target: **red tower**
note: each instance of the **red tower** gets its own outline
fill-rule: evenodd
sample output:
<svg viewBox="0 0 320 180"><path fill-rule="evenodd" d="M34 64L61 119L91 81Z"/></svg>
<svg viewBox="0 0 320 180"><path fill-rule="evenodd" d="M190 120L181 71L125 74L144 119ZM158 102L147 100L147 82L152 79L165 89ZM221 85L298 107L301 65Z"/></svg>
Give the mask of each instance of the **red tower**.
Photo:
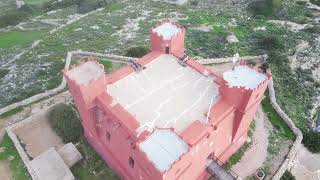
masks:
<svg viewBox="0 0 320 180"><path fill-rule="evenodd" d="M222 76L218 76L209 69L189 58L185 54L184 41L185 29L170 19L166 19L150 30L151 38L151 52L138 60L133 65L125 67L108 75L103 74L103 67L94 61L88 61L70 70L64 72L68 85L82 119L85 134L89 142L103 158L110 167L123 179L133 180L134 179L141 180L204 179L208 178L207 163L217 160L224 162L246 142L248 129L254 114L264 96L263 94L272 75L263 73L259 70L243 63L226 72ZM142 66L145 68L139 68L135 66Z"/></svg>

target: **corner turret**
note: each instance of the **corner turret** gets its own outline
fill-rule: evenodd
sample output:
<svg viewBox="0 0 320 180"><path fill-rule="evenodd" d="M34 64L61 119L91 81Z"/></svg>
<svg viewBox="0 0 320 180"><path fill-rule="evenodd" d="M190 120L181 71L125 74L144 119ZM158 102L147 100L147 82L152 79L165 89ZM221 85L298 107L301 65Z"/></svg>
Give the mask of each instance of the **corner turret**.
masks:
<svg viewBox="0 0 320 180"><path fill-rule="evenodd" d="M170 19L164 19L164 20L158 23L155 27L151 28L150 32L151 48L152 51L157 51L168 54L172 54L178 58L184 57L183 56L185 52L184 42L185 34L185 28L181 26L174 21Z"/></svg>
<svg viewBox="0 0 320 180"><path fill-rule="evenodd" d="M264 93L269 83L269 81L272 75L263 73L260 69L250 66L246 65L244 61L241 61L239 66L235 66L232 70L226 71L223 75L222 80L222 84L220 88L220 93L223 99L235 108L235 119L233 125L233 134L232 138L233 140L237 139L243 135L243 133L247 131L255 113L261 102L264 98Z"/></svg>

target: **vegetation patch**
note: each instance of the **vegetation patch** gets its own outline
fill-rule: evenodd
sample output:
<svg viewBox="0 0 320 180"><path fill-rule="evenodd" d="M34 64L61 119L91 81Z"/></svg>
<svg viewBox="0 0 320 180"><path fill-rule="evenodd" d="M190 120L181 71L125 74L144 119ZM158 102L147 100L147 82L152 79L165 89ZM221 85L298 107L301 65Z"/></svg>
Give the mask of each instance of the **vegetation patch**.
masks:
<svg viewBox="0 0 320 180"><path fill-rule="evenodd" d="M95 151L88 143L84 137L82 137L80 143L77 147L81 153L84 157L84 159L79 162L72 167L71 170L76 178L80 180L106 180L104 179L111 180L119 180L120 178L108 167L104 161Z"/></svg>
<svg viewBox="0 0 320 180"><path fill-rule="evenodd" d="M292 174L291 172L287 170L287 172L286 170L283 176L282 176L280 180L296 180L296 179Z"/></svg>
<svg viewBox="0 0 320 180"><path fill-rule="evenodd" d="M125 55L126 56L130 57L134 57L139 58L145 55L149 52L149 49L148 48L139 46L140 47L132 47L127 49Z"/></svg>
<svg viewBox="0 0 320 180"><path fill-rule="evenodd" d="M11 31L9 32L1 32L0 35L0 48L8 48L19 45L24 45L32 43L34 40L41 39L44 35L45 33L42 31Z"/></svg>
<svg viewBox="0 0 320 180"><path fill-rule="evenodd" d="M232 155L224 166L225 168L229 170L229 168L230 170L232 166L239 162L246 151L247 151L251 144L249 143L245 143L237 152Z"/></svg>
<svg viewBox="0 0 320 180"><path fill-rule="evenodd" d="M266 94L266 98L262 101L262 105L263 109L272 125L278 132L280 135L290 140L294 140L295 138L295 136L291 130L283 120L273 108L271 104L268 91L266 91L265 96Z"/></svg>
<svg viewBox="0 0 320 180"><path fill-rule="evenodd" d="M31 178L22 160L21 159L19 154L15 148L15 147L8 135L6 134L0 144L0 148L3 148L3 152L0 152L0 161L5 161L5 163L9 163L9 168L10 168L13 180L24 180L31 179Z"/></svg>
<svg viewBox="0 0 320 180"><path fill-rule="evenodd" d="M319 132L315 132L315 131L310 130L308 131L303 133L303 141L302 141L305 147L307 147L307 149L314 153L319 153L320 151L320 134Z"/></svg>
<svg viewBox="0 0 320 180"><path fill-rule="evenodd" d="M111 72L112 68L112 62L107 60L102 60L98 62L104 66L104 70L106 74L107 72L107 74Z"/></svg>
<svg viewBox="0 0 320 180"><path fill-rule="evenodd" d="M0 69L0 80L2 78L9 73L10 70L6 69Z"/></svg>
<svg viewBox="0 0 320 180"><path fill-rule="evenodd" d="M6 118L18 113L19 112L23 111L23 107L18 107L16 108L6 112L1 115L0 114L0 118Z"/></svg>
<svg viewBox="0 0 320 180"><path fill-rule="evenodd" d="M62 139L64 143L68 143L71 142L76 143L80 141L82 136L83 136L83 129L79 118L78 117L77 111L75 110L73 106L65 104L58 104L49 112L48 117L51 126L54 130Z"/></svg>
<svg viewBox="0 0 320 180"><path fill-rule="evenodd" d="M320 6L320 0L310 0L311 3L316 5Z"/></svg>
<svg viewBox="0 0 320 180"><path fill-rule="evenodd" d="M71 170L76 178L80 180L89 180L87 179L96 180L106 180L104 179L113 180L117 180L119 179L115 173L106 165L103 159L96 153L94 149L90 147L83 134L82 126L77 113L74 106L64 104L60 104L53 108L49 115L50 124L56 133L62 138L65 143L69 142L78 143L77 148L81 153L83 155L84 159L79 162L72 167Z"/></svg>

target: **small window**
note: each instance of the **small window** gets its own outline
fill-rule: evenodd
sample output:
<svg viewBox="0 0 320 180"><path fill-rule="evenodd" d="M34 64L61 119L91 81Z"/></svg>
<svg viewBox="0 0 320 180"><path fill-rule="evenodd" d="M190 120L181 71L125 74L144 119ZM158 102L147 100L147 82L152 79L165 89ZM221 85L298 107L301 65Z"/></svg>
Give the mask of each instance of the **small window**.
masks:
<svg viewBox="0 0 320 180"><path fill-rule="evenodd" d="M111 137L110 133L107 131L106 134L106 138L109 142L111 138Z"/></svg>
<svg viewBox="0 0 320 180"><path fill-rule="evenodd" d="M129 157L129 166L132 168L134 168L134 161L132 157Z"/></svg>

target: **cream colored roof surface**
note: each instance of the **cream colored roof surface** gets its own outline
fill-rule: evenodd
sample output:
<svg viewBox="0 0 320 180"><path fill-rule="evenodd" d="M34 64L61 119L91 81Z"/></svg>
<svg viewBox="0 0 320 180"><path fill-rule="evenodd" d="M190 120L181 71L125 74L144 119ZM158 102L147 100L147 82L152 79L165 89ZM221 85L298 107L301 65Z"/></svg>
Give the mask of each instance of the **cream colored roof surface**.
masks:
<svg viewBox="0 0 320 180"><path fill-rule="evenodd" d="M170 22L165 22L167 23L164 23L154 29L154 32L156 32L161 35L162 35L165 40L170 40L174 35L178 34L181 30L178 26L175 25Z"/></svg>
<svg viewBox="0 0 320 180"><path fill-rule="evenodd" d="M70 78L74 80L79 84L83 85L88 84L91 80L95 80L99 78L102 73L104 73L103 71L97 63L92 61L89 61L79 66L68 71L68 76L69 74Z"/></svg>
<svg viewBox="0 0 320 180"><path fill-rule="evenodd" d="M119 103L140 122L140 126L137 130L138 134L145 130L152 131L154 127L164 128L173 127L178 133L182 131L191 124L194 120L206 121L205 113L208 112L211 102L215 103L219 99L218 85L213 83L214 77L206 77L188 66L184 67L180 65L175 57L171 55L163 54L150 63L146 65L146 69L137 73L135 72L116 82L107 86L107 91L114 99L115 103Z"/></svg>
<svg viewBox="0 0 320 180"><path fill-rule="evenodd" d="M140 144L139 145L140 149L146 154L149 160L153 162L157 169L163 172L169 169L174 162L178 160L181 156L183 154L187 152L188 150L188 146L176 133L171 130L166 129L164 130L157 130L153 133L144 141Z"/></svg>

